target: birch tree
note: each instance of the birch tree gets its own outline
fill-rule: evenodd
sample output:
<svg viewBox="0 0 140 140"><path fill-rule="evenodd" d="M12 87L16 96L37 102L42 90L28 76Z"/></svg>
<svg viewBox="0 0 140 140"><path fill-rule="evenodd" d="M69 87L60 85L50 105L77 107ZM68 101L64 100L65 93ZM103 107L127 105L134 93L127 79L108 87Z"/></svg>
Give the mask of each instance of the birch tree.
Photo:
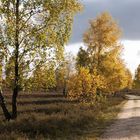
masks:
<svg viewBox="0 0 140 140"><path fill-rule="evenodd" d="M76 0L36 0L1 0L0 3L0 49L4 56L4 62L8 61L12 56L14 67L12 70L14 75L13 83L12 106L12 114L8 113L4 113L7 120L14 119L17 117L17 97L19 92L20 82L21 75L19 70L23 63L24 60L25 65L26 63L24 70L26 70L26 66L30 66L35 67L40 65L47 61L52 54L53 51L53 55L62 54L64 44L68 41L71 31L73 19L74 14L79 11L81 7L80 3ZM2 101L3 96L0 96ZM30 71L26 71L27 74Z"/></svg>

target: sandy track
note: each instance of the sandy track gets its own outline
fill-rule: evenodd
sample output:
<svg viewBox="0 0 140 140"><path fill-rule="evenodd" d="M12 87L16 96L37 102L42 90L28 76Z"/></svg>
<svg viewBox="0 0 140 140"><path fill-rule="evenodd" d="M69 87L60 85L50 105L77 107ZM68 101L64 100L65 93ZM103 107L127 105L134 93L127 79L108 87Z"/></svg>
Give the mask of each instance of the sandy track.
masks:
<svg viewBox="0 0 140 140"><path fill-rule="evenodd" d="M136 96L132 96L131 95L127 96L127 98L131 99L127 101L122 109L121 113L118 116L118 117L117 121L106 130L106 132L100 140L140 140L140 97Z"/></svg>

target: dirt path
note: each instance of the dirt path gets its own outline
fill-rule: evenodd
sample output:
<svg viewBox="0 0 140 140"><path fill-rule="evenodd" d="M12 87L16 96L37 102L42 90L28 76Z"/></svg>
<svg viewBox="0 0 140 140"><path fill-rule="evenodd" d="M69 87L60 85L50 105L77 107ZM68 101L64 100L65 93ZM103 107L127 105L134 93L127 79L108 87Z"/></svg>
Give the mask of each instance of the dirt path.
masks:
<svg viewBox="0 0 140 140"><path fill-rule="evenodd" d="M112 125L108 128L106 132L100 140L140 140L140 97L132 95L128 95L127 98L129 99L122 109L121 113L118 116L118 120Z"/></svg>

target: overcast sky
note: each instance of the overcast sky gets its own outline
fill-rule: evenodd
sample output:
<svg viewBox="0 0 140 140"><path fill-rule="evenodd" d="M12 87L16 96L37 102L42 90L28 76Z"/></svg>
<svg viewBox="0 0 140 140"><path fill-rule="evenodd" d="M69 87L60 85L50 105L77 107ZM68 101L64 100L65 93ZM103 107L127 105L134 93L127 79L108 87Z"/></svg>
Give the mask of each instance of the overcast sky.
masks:
<svg viewBox="0 0 140 140"><path fill-rule="evenodd" d="M105 11L109 12L114 18L118 23L123 32L122 38L122 42L125 46L123 59L124 58L127 65L133 73L140 62L140 0L81 0L81 1L84 5L84 11L80 13L75 16L73 28L73 32L67 50L76 53L78 50L79 46L81 46L83 32L87 29L89 25L88 23L90 19L93 19L98 15Z"/></svg>

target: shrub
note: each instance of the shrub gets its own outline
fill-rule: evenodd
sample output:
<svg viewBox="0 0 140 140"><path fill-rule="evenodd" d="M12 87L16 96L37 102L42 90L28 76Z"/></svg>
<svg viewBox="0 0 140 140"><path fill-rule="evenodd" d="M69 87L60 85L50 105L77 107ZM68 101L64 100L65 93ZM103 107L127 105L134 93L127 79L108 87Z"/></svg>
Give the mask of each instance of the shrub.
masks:
<svg viewBox="0 0 140 140"><path fill-rule="evenodd" d="M97 91L99 91L104 88L104 81L102 76L96 74L96 72L92 74L90 74L89 69L81 67L79 70L79 72L74 75L69 79L68 84L68 97L72 100L80 100L78 101L89 103L94 101L95 100Z"/></svg>

